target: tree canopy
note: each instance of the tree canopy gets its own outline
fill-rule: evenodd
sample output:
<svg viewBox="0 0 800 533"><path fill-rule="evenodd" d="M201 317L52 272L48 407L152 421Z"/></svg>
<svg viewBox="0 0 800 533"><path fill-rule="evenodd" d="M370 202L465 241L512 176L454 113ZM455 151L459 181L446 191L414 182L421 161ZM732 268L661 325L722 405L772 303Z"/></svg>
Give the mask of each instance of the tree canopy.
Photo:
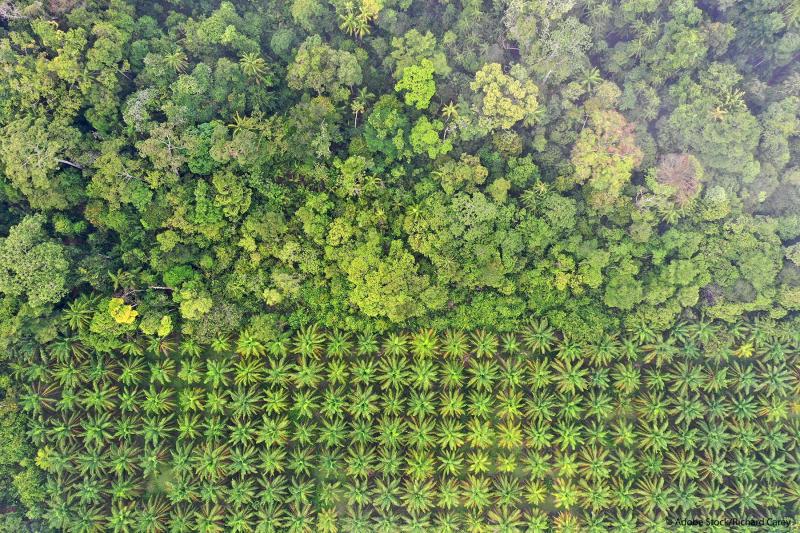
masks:
<svg viewBox="0 0 800 533"><path fill-rule="evenodd" d="M800 14L797 0L618 0L439 0L168 0L0 0L0 417L14 435L0 441L0 475L13 481L0 489L0 530L151 531L666 531L678 508L797 516L796 402L792 398L800 291ZM304 473L322 448L316 438L339 439L339 418L322 412L323 386L333 393L347 385L347 466L347 506ZM364 426L404 375L408 394L396 411L410 417L403 461L415 474L378 478L372 465L395 463L391 445L371 453L378 429ZM546 471L542 483L521 489L510 453L542 446L525 475ZM263 464L292 464L260 485L245 471L250 446ZM610 388L618 409L579 430L572 427L602 407ZM531 427L556 408L558 441ZM627 451L601 452L613 441L642 443L634 465ZM693 411L698 392L708 413L684 424L667 418ZM484 392L496 399L498 411L485 416L459 410L482 410ZM379 518L398 501L409 507L397 523ZM629 408L646 413L632 437L622 426L630 420ZM606 484L606 461L630 473ZM456 400L458 373L474 398ZM49 493L75 481L63 502ZM692 439L704 439L703 454L690 455ZM552 388L550 399L539 399L536 384ZM772 426L748 441L760 419ZM431 460L422 453L431 441L439 447ZM389 378L379 386L373 376L379 366ZM721 420L737 424L724 431L712 426ZM669 454L680 439L687 455ZM464 367L451 372L448 352ZM114 516L94 522L96 508ZM338 366L336 353L356 356ZM169 529L154 517L172 515ZM518 364L531 382L518 380Z"/></svg>

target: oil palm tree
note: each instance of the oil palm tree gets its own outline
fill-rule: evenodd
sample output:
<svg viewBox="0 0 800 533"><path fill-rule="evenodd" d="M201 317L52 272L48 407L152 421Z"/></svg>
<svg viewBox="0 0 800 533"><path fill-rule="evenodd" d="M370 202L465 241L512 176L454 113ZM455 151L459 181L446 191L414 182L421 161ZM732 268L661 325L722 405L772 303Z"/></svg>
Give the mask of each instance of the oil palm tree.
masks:
<svg viewBox="0 0 800 533"><path fill-rule="evenodd" d="M427 418L424 416L419 416L408 420L406 425L405 442L408 447L414 447L416 452L426 451L434 445L435 441L435 421L431 418ZM425 456L424 461L425 468L424 473L432 473L433 463L433 458L430 456ZM419 458L416 464L421 464ZM410 462L409 468L413 467Z"/></svg>
<svg viewBox="0 0 800 533"><path fill-rule="evenodd" d="M142 406L144 413L149 414L162 415L171 412L175 406L173 399L173 390L168 388L156 389L152 384L149 389L144 391Z"/></svg>
<svg viewBox="0 0 800 533"><path fill-rule="evenodd" d="M117 404L117 387L108 383L99 383L94 382L90 388L85 388L83 392L80 396L79 402L82 407L87 410L91 409L95 412L106 411L112 411Z"/></svg>
<svg viewBox="0 0 800 533"><path fill-rule="evenodd" d="M282 446L263 448L259 453L259 464L258 468L263 472L269 476L272 476L283 473L287 463L287 453Z"/></svg>
<svg viewBox="0 0 800 533"><path fill-rule="evenodd" d="M550 369L550 362L546 359L528 359L527 378L527 384L535 391L547 388L552 381L552 375Z"/></svg>
<svg viewBox="0 0 800 533"><path fill-rule="evenodd" d="M653 363L659 367L671 363L678 352L675 339L672 336L665 339L658 339L654 342L643 347L645 352L643 360L647 363Z"/></svg>
<svg viewBox="0 0 800 533"><path fill-rule="evenodd" d="M311 419L317 411L318 407L318 404L315 392L312 390L297 390L293 396L291 411L293 419Z"/></svg>
<svg viewBox="0 0 800 533"><path fill-rule="evenodd" d="M287 517L286 512L283 506L272 503L258 509L255 516L255 531L259 533L277 533L285 530Z"/></svg>
<svg viewBox="0 0 800 533"><path fill-rule="evenodd" d="M45 430L47 437L50 441L55 443L58 447L69 446L76 444L78 434L80 430L80 419L78 413L71 413L69 414L64 414L59 418L55 418L50 421L49 427Z"/></svg>
<svg viewBox="0 0 800 533"><path fill-rule="evenodd" d="M583 497L583 495L579 487L574 484L571 480L562 478L556 478L553 484L553 497L556 507L560 509L569 510L577 506Z"/></svg>
<svg viewBox="0 0 800 533"><path fill-rule="evenodd" d="M229 457L230 453L227 447L223 445L214 445L210 443L206 443L205 445L195 448L192 459L196 474L201 481L207 480L214 482L221 480L227 475Z"/></svg>
<svg viewBox="0 0 800 533"><path fill-rule="evenodd" d="M261 361L253 359L244 359L239 361L235 364L233 369L234 373L233 381L235 385L248 387L260 383L263 377L264 370L264 366Z"/></svg>
<svg viewBox="0 0 800 533"><path fill-rule="evenodd" d="M172 531L185 531L191 529L192 509L185 504L180 504L178 505L173 505L169 514L169 529Z"/></svg>
<svg viewBox="0 0 800 533"><path fill-rule="evenodd" d="M445 361L441 364L440 375L440 382L443 387L449 389L456 389L462 387L464 380L464 365L460 359L450 359Z"/></svg>
<svg viewBox="0 0 800 533"><path fill-rule="evenodd" d="M246 330L241 332L236 344L236 352L245 358L258 357L262 356L266 351L264 345L260 342L252 331Z"/></svg>
<svg viewBox="0 0 800 533"><path fill-rule="evenodd" d="M217 335L211 339L210 346L213 351L218 354L224 353L230 350L230 339L225 335L221 334Z"/></svg>
<svg viewBox="0 0 800 533"><path fill-rule="evenodd" d="M203 378L203 362L199 357L193 356L191 357L181 359L180 364L180 369L177 374L177 378L188 385L201 383Z"/></svg>
<svg viewBox="0 0 800 533"><path fill-rule="evenodd" d="M510 388L512 389L521 387L525 381L525 367L521 358L508 356L501 360L500 369L500 385L505 388Z"/></svg>
<svg viewBox="0 0 800 533"><path fill-rule="evenodd" d="M674 433L669 427L669 421L657 422L654 421L647 425L642 424L642 428L639 433L640 444L643 450L652 450L658 453L665 451L669 448L674 439Z"/></svg>
<svg viewBox="0 0 800 533"><path fill-rule="evenodd" d="M464 398L462 393L458 390L446 390L440 393L439 397L440 413L444 416L454 416L459 417L464 414Z"/></svg>
<svg viewBox="0 0 800 533"><path fill-rule="evenodd" d="M186 337L181 340L179 347L179 353L183 356L195 357L199 357L203 350L202 346L196 341L190 337Z"/></svg>
<svg viewBox="0 0 800 533"><path fill-rule="evenodd" d="M72 361L57 363L51 368L50 373L51 378L55 380L61 389L66 388L71 389L78 386L86 380L86 366Z"/></svg>
<svg viewBox="0 0 800 533"><path fill-rule="evenodd" d="M222 357L218 359L207 359L205 364L206 368L203 383L208 386L214 389L227 386L229 382L228 376L231 370L230 361L227 357Z"/></svg>
<svg viewBox="0 0 800 533"><path fill-rule="evenodd" d="M318 360L301 357L298 363L290 368L294 371L290 376L296 387L306 387L313 388L317 386L322 379L322 374L324 367L322 363Z"/></svg>
<svg viewBox="0 0 800 533"><path fill-rule="evenodd" d="M134 338L125 340L119 347L119 351L124 354L129 355L140 356L144 354L144 350L137 339Z"/></svg>
<svg viewBox="0 0 800 533"><path fill-rule="evenodd" d="M620 353L620 346L617 339L607 334L603 334L599 339L588 346L589 358L593 366L602 367L606 366L619 357Z"/></svg>
<svg viewBox="0 0 800 533"><path fill-rule="evenodd" d="M144 478L149 478L158 474L167 461L167 451L165 446L160 445L156 446L144 446L138 458L141 471Z"/></svg>
<svg viewBox="0 0 800 533"><path fill-rule="evenodd" d="M549 324L546 318L541 319L531 319L527 325L522 329L521 334L522 339L525 346L534 353L544 354L550 351L555 345L558 339L555 331Z"/></svg>
<svg viewBox="0 0 800 533"><path fill-rule="evenodd" d="M449 122L458 118L459 115L457 107L454 102L450 101L450 102L442 106L441 112L445 119Z"/></svg>
<svg viewBox="0 0 800 533"><path fill-rule="evenodd" d="M369 420L378 410L377 402L378 396L373 390L371 386L362 387L358 386L351 391L349 403L349 413L355 418Z"/></svg>
<svg viewBox="0 0 800 533"><path fill-rule="evenodd" d="M320 331L317 323L310 326L305 326L300 328L295 335L293 346L293 351L301 356L305 358L317 358L320 354L325 341L325 334Z"/></svg>
<svg viewBox="0 0 800 533"><path fill-rule="evenodd" d="M669 403L662 393L658 392L647 392L636 398L634 402L636 413L641 420L652 422L656 422L664 419L670 414Z"/></svg>
<svg viewBox="0 0 800 533"><path fill-rule="evenodd" d="M150 363L149 367L150 385L167 385L171 383L175 372L175 360L165 357Z"/></svg>
<svg viewBox="0 0 800 533"><path fill-rule="evenodd" d="M328 357L343 357L349 354L351 347L350 339L348 334L337 329L333 330L326 335L328 340L326 350Z"/></svg>
<svg viewBox="0 0 800 533"><path fill-rule="evenodd" d="M112 444L106 452L108 459L109 470L119 477L130 476L139 470L138 460L142 450L128 444Z"/></svg>
<svg viewBox="0 0 800 533"><path fill-rule="evenodd" d="M469 475L466 479L462 481L462 505L468 509L473 509L481 511L488 507L491 502L491 487L489 478L483 476Z"/></svg>
<svg viewBox="0 0 800 533"><path fill-rule="evenodd" d="M590 66L589 68L585 67L582 69L580 82L581 84L587 92L591 93L598 84L602 81L602 77L598 68Z"/></svg>
<svg viewBox="0 0 800 533"><path fill-rule="evenodd" d="M438 351L438 341L436 332L432 329L423 329L412 335L411 341L412 351L415 356L423 358L431 357Z"/></svg>
<svg viewBox="0 0 800 533"><path fill-rule="evenodd" d="M252 444L255 439L255 431L254 422L248 418L236 418L228 421L228 433L230 443L246 446Z"/></svg>
<svg viewBox="0 0 800 533"><path fill-rule="evenodd" d="M562 393L571 393L582 392L588 385L586 378L588 371L582 368L582 360L575 363L566 362L561 360L557 360L552 367L553 371L553 378L557 390Z"/></svg>
<svg viewBox="0 0 800 533"><path fill-rule="evenodd" d="M56 403L57 387L53 384L46 384L41 382L37 382L32 385L26 386L26 390L19 398L19 405L26 411L36 415L42 414L45 411L52 411Z"/></svg>
<svg viewBox="0 0 800 533"><path fill-rule="evenodd" d="M449 358L462 358L468 354L469 346L468 339L465 333L459 330L454 330L450 329L446 331L445 330L442 341L442 351L445 356Z"/></svg>
<svg viewBox="0 0 800 533"><path fill-rule="evenodd" d="M384 356L397 357L405 356L408 350L408 340L405 334L391 333L384 338L383 349Z"/></svg>
<svg viewBox="0 0 800 533"><path fill-rule="evenodd" d="M228 511L228 515L225 520L225 531L229 531L233 533L243 533L253 531L252 524L255 514L248 505L239 505Z"/></svg>
<svg viewBox="0 0 800 533"><path fill-rule="evenodd" d="M88 477L84 476L76 484L73 492L75 500L81 505L89 505L93 506L102 504L106 489L106 480L102 480L95 477Z"/></svg>
<svg viewBox="0 0 800 533"><path fill-rule="evenodd" d="M377 338L375 334L371 332L367 332L358 335L356 345L357 351L357 355L362 356L369 356L378 352L379 346Z"/></svg>
<svg viewBox="0 0 800 533"><path fill-rule="evenodd" d="M283 331L273 336L267 343L267 350L270 355L278 357L286 356L290 351L292 336L290 331Z"/></svg>
<svg viewBox="0 0 800 533"><path fill-rule="evenodd" d="M181 73L185 72L188 66L188 58L185 53L181 48L177 47L171 52L164 55L163 59L166 66L177 73Z"/></svg>
<svg viewBox="0 0 800 533"><path fill-rule="evenodd" d="M54 409L59 412L64 413L75 412L79 406L79 396L75 389L68 387L61 390L60 398L55 403Z"/></svg>
<svg viewBox="0 0 800 533"><path fill-rule="evenodd" d="M155 446L169 438L173 430L173 420L174 416L172 414L165 416L152 415L143 417L142 422L142 435L146 444L149 443Z"/></svg>
<svg viewBox="0 0 800 533"><path fill-rule="evenodd" d="M352 371L351 372L352 383L368 385L374 381L377 370L377 366L374 359L357 359L351 362Z"/></svg>
<svg viewBox="0 0 800 533"><path fill-rule="evenodd" d="M517 335L513 332L509 332L502 335L500 341L501 347L504 353L508 356L518 356L522 351L522 345Z"/></svg>
<svg viewBox="0 0 800 533"><path fill-rule="evenodd" d="M473 332L471 336L471 339L475 356L480 358L487 357L491 358L495 356L497 352L499 343L497 338L494 334L480 329Z"/></svg>
<svg viewBox="0 0 800 533"><path fill-rule="evenodd" d="M710 483L701 485L700 496L703 508L711 512L724 512L728 510L733 499L729 489L724 485L719 484L715 481Z"/></svg>
<svg viewBox="0 0 800 533"><path fill-rule="evenodd" d="M409 374L407 359L401 355L395 354L386 354L381 360L378 366L378 379L383 390L391 388L399 390L404 388L408 382Z"/></svg>
<svg viewBox="0 0 800 533"><path fill-rule="evenodd" d="M148 338L147 347L147 351L154 354L159 354L165 357L174 352L176 346L174 341L168 338L164 338L156 336Z"/></svg>
<svg viewBox="0 0 800 533"><path fill-rule="evenodd" d="M206 503L194 512L192 529L200 533L221 533L224 531L223 526L225 515L223 508L217 504Z"/></svg>
<svg viewBox="0 0 800 533"><path fill-rule="evenodd" d="M343 387L329 387L324 392L320 408L320 412L327 418L334 418L343 413L344 406L346 402L346 395Z"/></svg>
<svg viewBox="0 0 800 533"><path fill-rule="evenodd" d="M114 381L118 376L118 368L116 360L110 358L103 354L98 354L88 360L87 375L87 381L91 382ZM35 366L32 364L32 371L35 371Z"/></svg>
<svg viewBox="0 0 800 533"><path fill-rule="evenodd" d="M82 430L81 435L86 446L90 447L93 443L99 447L104 446L112 437L113 421L110 412L101 412L96 414L87 416L81 423Z"/></svg>
<svg viewBox="0 0 800 533"><path fill-rule="evenodd" d="M481 361L474 361L469 368L468 372L470 377L466 385L473 387L477 390L482 390L490 393L498 376L498 369L496 363L491 360L483 360Z"/></svg>
<svg viewBox="0 0 800 533"><path fill-rule="evenodd" d="M123 384L127 386L137 385L143 382L143 379L145 375L145 368L144 361L139 358L128 358L120 360L120 370L118 380Z"/></svg>
<svg viewBox="0 0 800 533"><path fill-rule="evenodd" d="M229 396L228 407L233 418L244 418L248 419L253 418L261 411L262 402L265 398L265 396L258 387L253 386L256 384L244 384L229 391ZM273 409L275 404L272 404Z"/></svg>
<svg viewBox="0 0 800 533"><path fill-rule="evenodd" d="M100 448L96 447L84 447L83 452L75 454L75 460L78 471L82 477L93 479L107 477L108 473L108 464L107 457L102 453Z"/></svg>
<svg viewBox="0 0 800 533"><path fill-rule="evenodd" d="M69 337L61 336L47 346L47 351L51 357L62 364L75 361L82 362L87 356L87 350L79 339L74 337Z"/></svg>
<svg viewBox="0 0 800 533"><path fill-rule="evenodd" d="M436 366L433 360L421 358L414 361L409 369L409 382L415 387L424 390L429 390L437 380L438 375Z"/></svg>
<svg viewBox="0 0 800 533"><path fill-rule="evenodd" d="M116 533L128 531L132 529L135 523L136 513L133 502L124 502L118 499L115 504L111 507L111 512L107 522L108 530Z"/></svg>

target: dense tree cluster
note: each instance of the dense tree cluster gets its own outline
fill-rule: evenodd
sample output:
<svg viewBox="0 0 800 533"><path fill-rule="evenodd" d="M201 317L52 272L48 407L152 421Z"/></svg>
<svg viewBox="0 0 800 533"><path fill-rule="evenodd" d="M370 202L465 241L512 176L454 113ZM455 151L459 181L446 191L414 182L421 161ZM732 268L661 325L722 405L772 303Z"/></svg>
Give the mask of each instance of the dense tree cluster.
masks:
<svg viewBox="0 0 800 533"><path fill-rule="evenodd" d="M699 310L727 321L755 311L779 318L799 308L800 272L789 251L800 236L798 149L800 86L796 59L800 46L797 10L768 1L708 4L693 2L453 2L296 0L258 4L245 1L154 3L116 0L112 2L6 2L0 32L0 160L5 248L35 225L41 233L31 248L4 252L0 288L4 315L14 324L29 323L46 336L46 318L68 291L95 291L120 297L148 322L166 315L205 339L266 315L284 315L295 328L313 321L354 331L416 326L513 329L520 318L533 314L587 338L639 319L664 327ZM14 326L2 328L7 343L22 331ZM16 265L19 254L31 254L31 265ZM229 321L218 320L231 307L239 310Z"/></svg>

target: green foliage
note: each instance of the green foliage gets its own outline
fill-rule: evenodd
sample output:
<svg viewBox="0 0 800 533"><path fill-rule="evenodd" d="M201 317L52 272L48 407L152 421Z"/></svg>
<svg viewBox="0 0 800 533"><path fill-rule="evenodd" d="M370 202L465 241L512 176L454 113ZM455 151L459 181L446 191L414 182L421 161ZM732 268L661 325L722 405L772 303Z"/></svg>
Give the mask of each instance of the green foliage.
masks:
<svg viewBox="0 0 800 533"><path fill-rule="evenodd" d="M421 32L413 27L401 36L393 36L391 42L393 49L386 60L394 65L394 78L399 79L406 67L419 64L426 60L430 61L434 68L434 72L439 76L447 76L451 71L446 56L437 46L437 38L429 31Z"/></svg>
<svg viewBox="0 0 800 533"><path fill-rule="evenodd" d="M424 59L417 65L412 65L403 69L402 77L395 85L395 91L407 91L404 96L404 100L407 105L415 106L418 109L426 109L436 90L436 86L433 79L434 67L430 60Z"/></svg>
<svg viewBox="0 0 800 533"><path fill-rule="evenodd" d="M5 506L0 523L11 530L16 527L20 530L27 524L31 524L30 519L41 518L44 508L45 495L43 471L33 462L33 448L25 436L27 419L21 406L17 401L18 390L10 381L8 375L3 375L0 390L2 397L0 401L0 437L0 472L7 482L0 491L0 501Z"/></svg>
<svg viewBox="0 0 800 533"><path fill-rule="evenodd" d="M530 1L296 0L277 2L0 1L0 364L11 436L0 462L0 529L12 531L669 531L668 518L702 512L724 515L797 515L795 375L800 284L800 45L797 1Z"/></svg>
<svg viewBox="0 0 800 533"><path fill-rule="evenodd" d="M753 180L759 174L760 164L754 157L761 130L757 120L749 111L741 93L735 88L742 76L729 66L714 63L699 84L687 83L685 100L672 112L661 133L665 143L683 151L690 150L695 153L705 169L723 175L735 175L746 183Z"/></svg>
<svg viewBox="0 0 800 533"><path fill-rule="evenodd" d="M447 194L451 195L462 188L470 192L475 190L477 186L484 183L488 175L488 170L482 166L478 157L466 154L462 154L458 161L450 159L446 161L434 171L434 176L441 180L441 187Z"/></svg>
<svg viewBox="0 0 800 533"><path fill-rule="evenodd" d="M452 150L452 143L448 140L444 140L440 138L440 133L444 127L443 123L438 120L431 121L424 116L419 118L411 129L409 136L412 149L415 154L427 154L430 159L436 159L438 156L446 154Z"/></svg>
<svg viewBox="0 0 800 533"><path fill-rule="evenodd" d="M532 82L526 79L525 71L517 64L510 69L511 75L505 74L501 65L497 63L491 63L486 65L475 74L474 80L469 86L478 96L477 110L480 116L480 125L490 129L502 128L507 129L524 120L526 124L532 123L538 106L538 87Z"/></svg>
<svg viewBox="0 0 800 533"><path fill-rule="evenodd" d="M579 136L573 148L571 159L575 169L574 180L579 183L586 183L588 190L588 201L591 206L606 211L612 208L621 194L623 186L631 179L632 171L642 160L642 152L636 145L632 129L622 115L613 111L597 111L590 115L591 127L584 129Z"/></svg>
<svg viewBox="0 0 800 533"><path fill-rule="evenodd" d="M173 328L172 319L170 315L164 315L159 318L152 315L142 319L139 326L140 330L147 335L155 335L162 338L167 337L172 332Z"/></svg>
<svg viewBox="0 0 800 533"><path fill-rule="evenodd" d="M368 317L386 317L394 322L402 322L408 319L442 307L444 303L444 296L441 290L431 285L428 276L420 275L413 255L403 249L402 241L391 241L387 256L383 257L376 248L374 244L368 243L356 250L346 269L348 279L353 287L350 297L351 302L359 307Z"/></svg>
<svg viewBox="0 0 800 533"><path fill-rule="evenodd" d="M138 312L134 310L131 305L125 304L123 298L112 298L109 302L109 312L116 322L120 324L131 324L135 322Z"/></svg>
<svg viewBox="0 0 800 533"><path fill-rule="evenodd" d="M642 284L630 274L615 274L610 280L605 290L604 301L609 307L613 307L625 310L630 310L643 299L643 291Z"/></svg>
<svg viewBox="0 0 800 533"><path fill-rule="evenodd" d="M11 228L7 237L0 240L0 292L9 297L25 297L25 301L33 308L39 308L47 304L57 303L68 292L67 279L70 266L65 249L62 245L48 238L44 224L46 220L43 215L30 215Z"/></svg>
<svg viewBox="0 0 800 533"><path fill-rule="evenodd" d="M406 137L409 126L409 119L403 112L401 105L394 95L385 95L379 98L368 117L364 133L366 146L371 151L381 153L386 160L387 164L393 162L405 153L407 142Z"/></svg>
<svg viewBox="0 0 800 533"><path fill-rule="evenodd" d="M213 304L212 300L197 280L184 283L180 289L175 292L173 297L176 302L180 304L180 308L181 316L188 320L194 320L198 319L210 311Z"/></svg>
<svg viewBox="0 0 800 533"><path fill-rule="evenodd" d="M393 315L409 325L514 328L515 317L534 312L549 316L560 326L584 322L581 333L644 317L664 325L677 314L715 306L714 316L736 317L751 311L788 312L799 280L793 267L780 267L771 229L753 233L769 251L767 283L743 281L735 249L711 262L714 247L737 248L713 229L749 213L774 218L783 246L794 242L793 215L796 117L791 75L780 72L781 89L753 90L758 73L744 63L724 61L727 46L743 50L734 30L743 19L738 11L723 22L700 6L622 5L581 10L563 3L548 9L515 1L485 12L471 4L426 14L434 26L417 27L421 8L408 2L297 2L259 12L230 2L169 17L117 1L109 14L91 7L58 28L38 19L20 19L2 43L5 145L3 198L20 208L54 209L54 230L76 256L76 282L108 295L105 273L123 267L137 278L124 296L141 311L146 330L157 334L156 321L177 308L203 328L232 308L245 321L265 304L297 326L313 318L350 329L386 328L354 303L347 261L375 226L381 258L398 242L413 256L416 272L444 294L448 304ZM710 240L687 257L661 245L672 228ZM27 314L16 302L5 302L9 332L20 330ZM47 157L34 162L25 153L33 138ZM311 194L327 198L324 210L306 204ZM636 279L635 289L622 298L628 277ZM756 179L740 174L747 166L759 171ZM738 256L751 257L743 238ZM742 136L733 130L757 122Z"/></svg>
<svg viewBox="0 0 800 533"><path fill-rule="evenodd" d="M32 207L40 209L66 208L75 203L75 187L77 181L67 162L71 146L79 135L78 131L73 128L50 122L43 118L36 120L21 118L4 126L0 145L0 152L4 165L5 174L15 188L25 196Z"/></svg>
<svg viewBox="0 0 800 533"><path fill-rule="evenodd" d="M343 88L353 86L361 83L362 77L361 67L354 55L346 51L334 49L323 43L320 35L315 35L306 39L301 45L287 73L287 82L290 88L297 89L312 89L318 94L327 93L339 98Z"/></svg>

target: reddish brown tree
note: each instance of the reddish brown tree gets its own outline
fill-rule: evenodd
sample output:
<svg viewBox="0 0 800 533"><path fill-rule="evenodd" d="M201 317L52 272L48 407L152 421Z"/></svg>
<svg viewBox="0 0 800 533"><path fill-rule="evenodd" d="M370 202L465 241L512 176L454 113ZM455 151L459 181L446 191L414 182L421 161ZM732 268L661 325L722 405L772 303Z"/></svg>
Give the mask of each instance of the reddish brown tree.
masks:
<svg viewBox="0 0 800 533"><path fill-rule="evenodd" d="M670 153L660 157L657 169L656 178L659 183L674 188L674 200L679 206L683 206L696 196L700 188L700 179L703 171L695 157L688 154Z"/></svg>

